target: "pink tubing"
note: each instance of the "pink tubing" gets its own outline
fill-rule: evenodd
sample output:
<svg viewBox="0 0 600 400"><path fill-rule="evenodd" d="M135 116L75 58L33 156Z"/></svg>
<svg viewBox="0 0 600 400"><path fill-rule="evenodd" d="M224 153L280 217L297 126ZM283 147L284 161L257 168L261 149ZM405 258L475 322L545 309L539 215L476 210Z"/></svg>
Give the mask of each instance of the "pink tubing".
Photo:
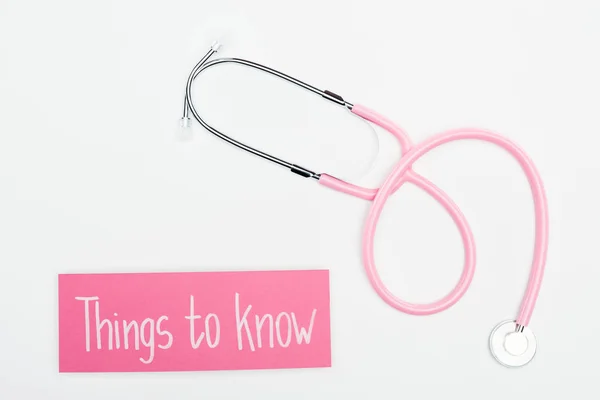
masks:
<svg viewBox="0 0 600 400"><path fill-rule="evenodd" d="M416 315L427 315L440 312L452 306L464 295L472 280L475 268L475 246L472 233L464 216L448 196L433 184L413 171L411 167L414 162L431 150L441 145L452 141L466 139L476 139L491 142L505 149L517 159L526 175L531 187L534 201L536 222L534 256L527 287L516 323L525 326L529 323L539 293L545 265L548 240L548 226L547 203L541 179L531 159L514 143L492 132L476 129L462 129L448 131L433 137L414 147L403 130L388 119L360 105L355 105L352 110L355 114L380 126L397 137L405 154L386 179L380 189L363 188L343 181L323 173L319 182L325 186L364 199L373 201L366 223L363 238L363 261L370 282L381 298L393 307L403 312ZM397 297L388 290L377 272L374 260L373 246L377 223L386 200L406 182L410 182L423 189L441 204L448 212L459 229L465 250L465 257L463 271L457 285L444 297L432 303L424 304L409 303Z"/></svg>

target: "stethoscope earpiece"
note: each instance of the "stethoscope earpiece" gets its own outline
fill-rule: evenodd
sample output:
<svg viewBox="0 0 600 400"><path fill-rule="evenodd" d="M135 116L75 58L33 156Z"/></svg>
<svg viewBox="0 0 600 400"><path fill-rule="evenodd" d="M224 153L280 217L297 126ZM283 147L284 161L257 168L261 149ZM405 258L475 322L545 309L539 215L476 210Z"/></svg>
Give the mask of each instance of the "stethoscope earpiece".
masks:
<svg viewBox="0 0 600 400"><path fill-rule="evenodd" d="M180 117L177 135L177 140L184 142L190 141L193 137L193 127L192 122L190 117L185 116L181 118Z"/></svg>
<svg viewBox="0 0 600 400"><path fill-rule="evenodd" d="M507 367L520 367L529 363L535 355L537 348L537 344L535 336L531 330L527 327L519 325L513 320L508 320L500 323L491 331L489 342L490 350L494 358L501 364Z"/></svg>

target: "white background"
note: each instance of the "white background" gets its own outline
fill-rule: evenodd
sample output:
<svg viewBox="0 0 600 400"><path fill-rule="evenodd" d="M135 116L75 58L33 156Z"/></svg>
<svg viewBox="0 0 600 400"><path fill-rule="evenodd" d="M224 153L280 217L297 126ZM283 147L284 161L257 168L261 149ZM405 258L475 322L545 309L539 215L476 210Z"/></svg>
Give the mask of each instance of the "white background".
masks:
<svg viewBox="0 0 600 400"><path fill-rule="evenodd" d="M600 3L596 1L303 1L105 1L101 2L0 0L0 399L261 399L400 398L499 398L573 394L574 388L587 391L586 398L598 398L600 263L597 249L599 210ZM181 142L176 134L187 73L216 38L225 45L219 55L247 58L273 67L383 113L406 128L415 142L446 129L470 125L495 130L518 142L534 160L544 180L549 201L551 234L545 280L530 326L538 338L538 354L529 366L511 371L494 362L487 348L488 333L497 322L515 317L529 272L533 243L533 208L525 177L510 156L494 146L471 142L455 143L433 152L415 164L415 169L444 189L463 210L475 235L479 262L471 288L459 303L442 314L426 317L407 316L386 305L371 288L362 266L360 244L368 202L331 191L223 143L196 125L193 142ZM331 271L332 369L146 374L58 375L57 350L57 274L69 272L183 271L328 267ZM331 103L258 72L231 65L208 70L195 85L197 106L207 120L237 138L315 171L331 173L374 188L399 158L398 145L381 131L381 150L374 172L361 178L375 148L372 133L359 121ZM406 300L432 301L454 286L463 264L459 233L439 205L415 188L405 187L387 205L376 238L376 262L388 287Z"/></svg>

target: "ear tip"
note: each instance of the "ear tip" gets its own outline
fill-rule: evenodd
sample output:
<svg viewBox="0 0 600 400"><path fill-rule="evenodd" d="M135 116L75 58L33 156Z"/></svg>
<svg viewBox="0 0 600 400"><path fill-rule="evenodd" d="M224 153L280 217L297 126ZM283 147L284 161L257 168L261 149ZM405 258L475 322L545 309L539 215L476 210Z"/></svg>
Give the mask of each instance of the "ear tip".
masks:
<svg viewBox="0 0 600 400"><path fill-rule="evenodd" d="M218 52L222 46L219 42L215 40L212 44L211 47L212 50L216 52Z"/></svg>
<svg viewBox="0 0 600 400"><path fill-rule="evenodd" d="M179 120L178 131L178 139L181 141L187 141L191 140L193 136L193 132L192 127L193 127L192 122L190 117L184 116Z"/></svg>

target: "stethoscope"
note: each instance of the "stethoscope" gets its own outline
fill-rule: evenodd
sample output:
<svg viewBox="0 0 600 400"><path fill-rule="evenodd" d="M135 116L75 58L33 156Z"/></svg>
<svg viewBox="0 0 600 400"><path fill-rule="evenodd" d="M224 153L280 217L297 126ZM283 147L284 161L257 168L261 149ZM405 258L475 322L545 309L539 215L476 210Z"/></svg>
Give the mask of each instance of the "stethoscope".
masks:
<svg viewBox="0 0 600 400"><path fill-rule="evenodd" d="M545 265L548 242L548 226L547 203L541 179L531 159L513 142L493 132L472 128L451 130L432 137L415 146L403 130L387 118L363 106L350 103L331 91L319 89L274 69L247 60L236 58L223 58L207 61L219 50L220 46L216 41L191 71L187 80L183 116L180 122L183 129L191 125L190 113L209 132L237 147L288 169L295 174L318 181L323 186L373 202L365 224L362 244L364 268L374 289L385 302L403 312L415 315L428 315L438 313L452 306L464 295L472 280L475 268L475 247L473 235L465 218L455 203L441 190L432 183L412 170L413 163L433 149L448 142L464 139L476 139L493 143L505 149L518 161L526 175L532 191L536 220L534 255L528 282L517 319L500 322L492 331L489 340L490 351L497 361L506 367L520 367L531 361L535 354L537 346L535 336L528 327L540 289ZM206 123L199 115L192 101L192 83L200 73L210 67L226 63L240 64L274 75L337 104L363 119L381 127L396 137L404 154L379 189L366 188L352 184L325 173L317 173L296 164L283 160L251 147L228 136ZM447 295L437 301L426 304L409 303L392 294L380 278L375 265L373 244L378 221L387 199L407 181L424 190L442 205L450 215L458 228L464 245L464 267L458 283Z"/></svg>

